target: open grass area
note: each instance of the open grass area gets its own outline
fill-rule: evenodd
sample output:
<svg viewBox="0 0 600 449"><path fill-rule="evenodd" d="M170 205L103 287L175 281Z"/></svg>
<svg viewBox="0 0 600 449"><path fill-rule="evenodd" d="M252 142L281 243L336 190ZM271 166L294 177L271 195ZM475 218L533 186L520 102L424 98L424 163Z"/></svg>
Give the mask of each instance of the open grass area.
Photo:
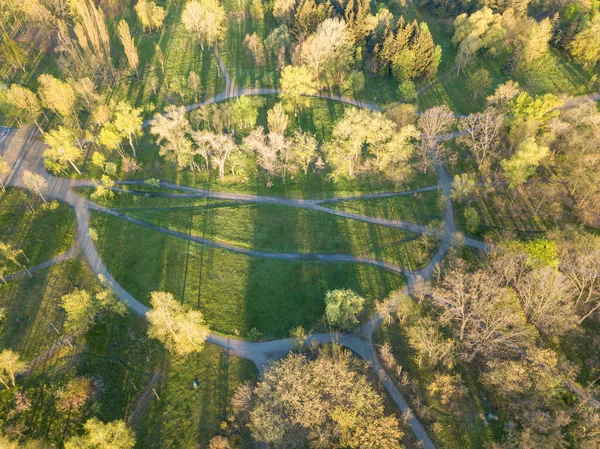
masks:
<svg viewBox="0 0 600 449"><path fill-rule="evenodd" d="M125 214L156 225L192 235L249 249L276 252L287 252L341 254L347 254L387 261L408 268L417 268L426 264L436 247L432 245L430 253L423 252L418 235L391 228L339 217L326 213L283 206L262 204L213 203L206 208L192 208L169 210L134 209L123 211Z"/></svg>
<svg viewBox="0 0 600 449"><path fill-rule="evenodd" d="M403 278L388 271L360 264L332 264L297 261L284 261L249 257L201 245L155 232L113 217L96 214L92 218L92 225L99 234L98 248L107 267L117 281L137 299L148 304L150 292L160 290L171 292L178 300L202 311L208 323L215 332L244 336L253 327L264 333L264 338L286 337L292 327L301 325L308 329L316 327L324 314L324 296L327 291L338 288L350 288L365 296L368 300L364 318L372 311L373 300L385 298L389 292L400 288L404 283Z"/></svg>
<svg viewBox="0 0 600 449"><path fill-rule="evenodd" d="M431 399L432 395L436 397L442 393L428 394L427 387L440 373L429 368L418 364L415 350L411 348L400 324L396 322L388 326L379 328L374 335L374 343L379 346L388 343L391 347L393 355L402 368L402 373L399 378L396 373L388 372L400 389L438 447L458 447L468 449L486 447L491 443L493 433L501 430L494 428L494 422L489 426L485 426L481 417L491 411L479 396L479 387L469 374L468 369L459 369L463 379L469 388L469 396L465 404L458 414L452 413L442 409Z"/></svg>
<svg viewBox="0 0 600 449"><path fill-rule="evenodd" d="M24 267L31 267L43 262L69 249L75 241L75 222L73 210L70 206L57 202L46 204L36 197L20 189L8 189L5 194L0 194L0 241L9 244L15 249L24 251L18 260ZM8 260L0 260L0 268L5 268L4 276L19 271L23 268Z"/></svg>
<svg viewBox="0 0 600 449"><path fill-rule="evenodd" d="M255 380L257 376L256 368L251 362L237 358L228 354L223 350L209 343L202 352L178 361L164 362L161 382L155 387L161 399L158 401L153 395L151 404L136 420L137 447L150 449L175 448L207 448L210 439L226 430L222 425L227 423L228 415L231 411L231 399L239 383L249 380ZM194 380L198 381L198 387L193 387ZM244 443L251 444L249 440Z"/></svg>
<svg viewBox="0 0 600 449"><path fill-rule="evenodd" d="M439 191L432 191L409 195L395 196L383 198L360 199L331 203L323 203L324 206L339 210L381 218L392 219L424 224L443 219L443 207L441 204L441 195Z"/></svg>

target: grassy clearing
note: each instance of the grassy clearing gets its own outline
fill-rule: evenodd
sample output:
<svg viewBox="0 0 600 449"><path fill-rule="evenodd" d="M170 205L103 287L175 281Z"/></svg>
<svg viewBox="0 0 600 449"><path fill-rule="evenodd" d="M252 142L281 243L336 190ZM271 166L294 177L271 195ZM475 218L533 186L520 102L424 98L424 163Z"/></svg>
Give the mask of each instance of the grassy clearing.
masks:
<svg viewBox="0 0 600 449"><path fill-rule="evenodd" d="M13 248L22 250L25 254L18 259L22 265L29 267L39 264L69 249L75 241L74 213L70 206L56 202L49 204L43 204L40 200L24 191L16 189L8 189L5 194L0 194L0 241L10 244ZM5 275L22 270L21 268L12 262L2 260L0 265L6 268ZM35 209L32 213L30 208Z"/></svg>
<svg viewBox="0 0 600 449"><path fill-rule="evenodd" d="M119 283L141 302L148 303L150 291L161 290L171 292L179 300L202 311L211 328L218 332L242 336L255 327L264 334L264 338L286 337L292 327L301 325L308 329L316 327L324 312L324 295L329 289L350 288L369 298L365 317L372 311L373 300L383 298L403 285L404 280L399 276L384 270L360 264L326 264L253 258L197 244L161 234L115 218L102 215L93 215L92 222L99 235L98 247L104 262Z"/></svg>
<svg viewBox="0 0 600 449"><path fill-rule="evenodd" d="M424 366L420 367L417 362L415 351L411 348L406 337L402 332L401 326L396 322L389 326L379 328L374 335L374 344L379 345L390 343L393 355L402 367L402 375L400 379L394 373L388 372L408 400L411 407L425 426L429 434L440 447L480 448L488 446L492 440L493 433L501 430L485 426L480 416L490 411L479 396L479 388L469 374L468 369L460 369L462 376L468 387L470 394L469 407L461 410L459 416L455 416L437 408L428 398L427 385L432 382L439 373Z"/></svg>
<svg viewBox="0 0 600 449"><path fill-rule="evenodd" d="M277 252L348 254L387 261L409 268L419 267L426 264L431 254L423 253L418 236L400 230L344 218L321 212L306 210L284 206L257 204L238 204L232 206L226 203L221 205L213 204L210 208L169 210L128 210L126 214L144 221L188 234L234 245L244 248ZM436 250L433 244L431 250Z"/></svg>
<svg viewBox="0 0 600 449"><path fill-rule="evenodd" d="M440 200L441 196L439 191L433 191L419 193L415 195L397 196L384 198L366 199L359 199L333 203L325 203L324 206L339 210L382 218L407 221L416 223L427 224L443 218L443 208L440 204Z"/></svg>
<svg viewBox="0 0 600 449"><path fill-rule="evenodd" d="M225 430L221 424L226 424L231 405L231 399L239 383L249 380L254 381L258 375L252 362L233 357L214 345L207 345L201 354L189 356L180 361L164 362L162 380L156 389L160 397L160 402L153 397L151 404L136 420L137 446L141 448L207 448L210 439ZM198 380L198 387L193 387L194 380Z"/></svg>

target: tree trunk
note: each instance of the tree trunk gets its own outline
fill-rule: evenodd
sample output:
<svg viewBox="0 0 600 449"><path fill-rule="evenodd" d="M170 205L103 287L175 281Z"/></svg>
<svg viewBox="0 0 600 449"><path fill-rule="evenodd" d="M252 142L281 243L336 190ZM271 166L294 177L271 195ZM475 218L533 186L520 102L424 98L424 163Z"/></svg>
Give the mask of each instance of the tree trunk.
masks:
<svg viewBox="0 0 600 449"><path fill-rule="evenodd" d="M77 173L81 175L82 174L81 172L74 163L70 160L68 160L68 161L77 172Z"/></svg>

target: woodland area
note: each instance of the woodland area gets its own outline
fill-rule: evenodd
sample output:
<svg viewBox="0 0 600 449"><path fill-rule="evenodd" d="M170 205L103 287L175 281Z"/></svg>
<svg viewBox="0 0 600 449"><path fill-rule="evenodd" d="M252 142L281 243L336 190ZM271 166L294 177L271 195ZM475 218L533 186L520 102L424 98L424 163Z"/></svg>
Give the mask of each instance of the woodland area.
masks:
<svg viewBox="0 0 600 449"><path fill-rule="evenodd" d="M0 449L227 448L394 449L406 448L593 449L600 445L600 0L1 0L0 5Z"/></svg>

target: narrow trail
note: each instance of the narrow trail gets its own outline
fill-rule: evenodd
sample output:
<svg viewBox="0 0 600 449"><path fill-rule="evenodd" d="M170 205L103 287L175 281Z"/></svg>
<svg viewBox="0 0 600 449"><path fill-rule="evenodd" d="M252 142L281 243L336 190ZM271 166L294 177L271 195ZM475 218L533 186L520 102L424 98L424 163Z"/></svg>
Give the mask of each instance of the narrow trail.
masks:
<svg viewBox="0 0 600 449"><path fill-rule="evenodd" d="M79 249L76 242L70 249L44 262L29 268L26 270L21 270L4 277L4 281L0 278L0 285L12 281L19 279L28 277L38 271L43 270L57 264L63 263L63 262L77 258L79 254Z"/></svg>

